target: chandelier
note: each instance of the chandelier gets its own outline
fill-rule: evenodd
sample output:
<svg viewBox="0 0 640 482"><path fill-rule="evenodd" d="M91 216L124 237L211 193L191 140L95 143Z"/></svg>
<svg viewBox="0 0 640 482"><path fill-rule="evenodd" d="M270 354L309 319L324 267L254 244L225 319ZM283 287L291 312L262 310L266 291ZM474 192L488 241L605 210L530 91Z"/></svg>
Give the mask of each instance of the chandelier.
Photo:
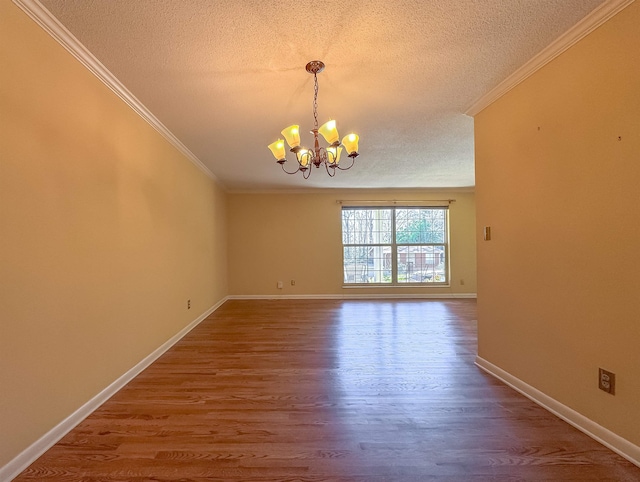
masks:
<svg viewBox="0 0 640 482"><path fill-rule="evenodd" d="M317 104L318 92L318 85L317 74L324 70L325 64L317 60L309 62L306 66L306 71L314 75L314 97L313 104L314 128L310 131L314 138L314 149L308 149L300 145L299 125L291 125L280 132L296 157L297 165L295 171L289 171L285 168L286 158L284 141L279 139L268 146L285 173L290 174L301 172L305 180L309 178L311 171L310 166L318 168L323 164L330 178L336 175L336 169L345 170L349 169L354 165L355 159L358 155L358 144L359 136L352 133L347 135L340 142L335 120L330 120L318 128ZM340 164L340 158L343 147L351 161L349 165ZM321 134L327 143L327 147L320 146L318 134Z"/></svg>

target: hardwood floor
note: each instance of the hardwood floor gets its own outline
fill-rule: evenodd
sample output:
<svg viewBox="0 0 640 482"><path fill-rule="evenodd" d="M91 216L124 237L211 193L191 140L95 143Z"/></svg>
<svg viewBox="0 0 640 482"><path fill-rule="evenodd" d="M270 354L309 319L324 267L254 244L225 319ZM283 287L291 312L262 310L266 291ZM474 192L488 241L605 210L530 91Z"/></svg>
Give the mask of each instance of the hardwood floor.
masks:
<svg viewBox="0 0 640 482"><path fill-rule="evenodd" d="M457 481L640 481L640 469L481 371L473 364L476 353L475 300L392 301L282 300L274 301L229 301L14 480L64 481L410 481L440 480Z"/></svg>

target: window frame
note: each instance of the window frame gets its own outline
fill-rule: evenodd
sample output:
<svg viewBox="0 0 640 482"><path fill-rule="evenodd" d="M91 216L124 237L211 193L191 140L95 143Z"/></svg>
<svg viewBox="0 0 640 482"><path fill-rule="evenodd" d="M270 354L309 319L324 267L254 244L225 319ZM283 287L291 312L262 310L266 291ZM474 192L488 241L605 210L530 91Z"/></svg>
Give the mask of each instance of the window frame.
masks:
<svg viewBox="0 0 640 482"><path fill-rule="evenodd" d="M449 206L437 205L402 205L398 204L392 205L380 204L378 205L343 205L340 212L341 222L342 266L343 288L359 288L368 287L372 288L387 287L406 287L410 288L451 287L450 260L450 231ZM345 248L359 248L388 247L391 251L391 282L348 282L345 275ZM444 256L444 281L398 281L398 248L407 247L407 252L411 246L428 247L442 247ZM342 213L346 210L390 210L391 238L390 243L372 243L360 244L344 242L344 218ZM397 211L404 209L433 210L440 210L444 212L444 228L443 232L444 238L443 242L397 242Z"/></svg>

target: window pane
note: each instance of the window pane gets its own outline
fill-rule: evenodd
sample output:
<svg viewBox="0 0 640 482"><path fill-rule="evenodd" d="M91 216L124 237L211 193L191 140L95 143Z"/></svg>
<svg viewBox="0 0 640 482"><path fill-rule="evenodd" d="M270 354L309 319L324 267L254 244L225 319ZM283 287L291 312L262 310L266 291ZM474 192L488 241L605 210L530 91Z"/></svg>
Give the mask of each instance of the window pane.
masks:
<svg viewBox="0 0 640 482"><path fill-rule="evenodd" d="M439 207L342 207L343 270L344 284L365 284L369 283L382 284L445 284L449 282L448 261L447 209Z"/></svg>
<svg viewBox="0 0 640 482"><path fill-rule="evenodd" d="M344 283L391 283L391 246L352 246L350 247L344 247Z"/></svg>
<svg viewBox="0 0 640 482"><path fill-rule="evenodd" d="M397 246L397 266L398 283L443 283L447 282L445 269L446 263L446 253L444 245L439 245L435 246Z"/></svg>
<svg viewBox="0 0 640 482"><path fill-rule="evenodd" d="M342 236L344 245L386 244L390 244L392 240L391 209L342 209Z"/></svg>
<svg viewBox="0 0 640 482"><path fill-rule="evenodd" d="M396 243L413 243L417 244L426 243L444 243L446 240L446 211L443 209L425 208L398 208L396 211Z"/></svg>

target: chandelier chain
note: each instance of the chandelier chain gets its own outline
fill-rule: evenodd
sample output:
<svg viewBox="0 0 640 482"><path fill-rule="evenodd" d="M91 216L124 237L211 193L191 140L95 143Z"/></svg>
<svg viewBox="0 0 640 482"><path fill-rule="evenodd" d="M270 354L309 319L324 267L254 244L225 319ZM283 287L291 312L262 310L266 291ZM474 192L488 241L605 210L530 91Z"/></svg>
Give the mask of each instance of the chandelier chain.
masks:
<svg viewBox="0 0 640 482"><path fill-rule="evenodd" d="M319 88L317 79L317 75L318 74L314 73L314 100L313 104L314 124L314 129L318 129L317 107L317 101Z"/></svg>

